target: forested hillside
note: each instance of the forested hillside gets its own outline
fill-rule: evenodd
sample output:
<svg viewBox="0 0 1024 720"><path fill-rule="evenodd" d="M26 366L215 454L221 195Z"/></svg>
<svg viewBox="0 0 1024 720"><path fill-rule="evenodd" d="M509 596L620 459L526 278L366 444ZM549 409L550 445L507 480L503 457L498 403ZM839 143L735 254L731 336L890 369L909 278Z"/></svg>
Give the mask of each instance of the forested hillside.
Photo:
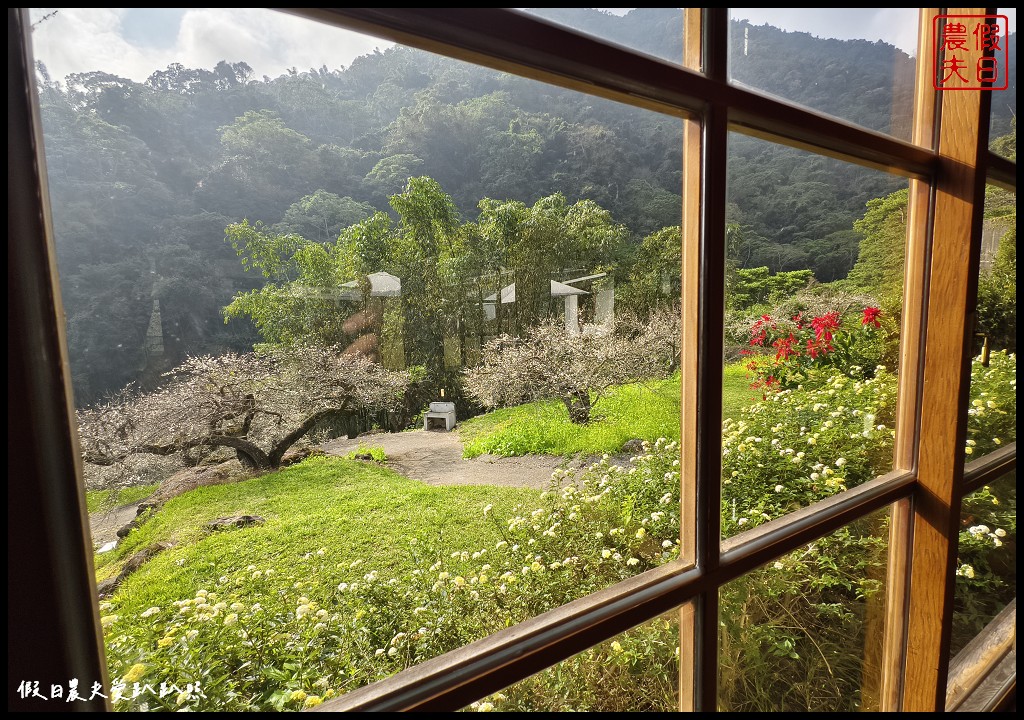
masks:
<svg viewBox="0 0 1024 720"><path fill-rule="evenodd" d="M681 126L676 119L401 47L358 57L349 67L298 69L276 78L256 78L247 64L219 62L212 70L171 64L140 83L96 71L54 79L38 68L50 190L77 403L89 403L135 380L147 384L189 354L249 349L259 338L252 326L237 319L225 324L222 311L237 293L262 287L264 276L244 270L225 236L227 226L245 220L321 243L334 242L341 230L382 210L399 219L388 199L405 189L409 176L429 176L451 197L461 222L477 222L482 200L534 203L560 193L568 203L591 200L624 227L625 246L616 273L627 279L644 237L680 222ZM844 278L857 260L859 237L852 224L864 215L866 202L905 187L905 180L734 134L729 152L729 220L741 231L741 265L779 270L810 269L821 282ZM909 98L885 79L913 73L913 61L897 49L879 42L827 40L736 21L734 32L760 51L734 60L736 80L884 132L903 133ZM627 46L640 43L663 59L682 55L679 11L649 7L618 17L583 8L535 11ZM994 105L993 137L1008 131L1016 91L1006 91ZM763 62L767 54L787 59L781 66Z"/></svg>

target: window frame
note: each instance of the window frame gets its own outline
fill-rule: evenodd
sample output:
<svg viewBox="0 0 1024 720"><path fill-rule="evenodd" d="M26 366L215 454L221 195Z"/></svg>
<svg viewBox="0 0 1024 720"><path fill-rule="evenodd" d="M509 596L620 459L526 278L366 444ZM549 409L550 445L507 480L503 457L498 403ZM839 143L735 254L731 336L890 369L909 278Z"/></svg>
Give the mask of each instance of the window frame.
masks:
<svg viewBox="0 0 1024 720"><path fill-rule="evenodd" d="M1015 443L965 466L962 461L985 181L1016 192L1016 164L987 151L990 93L938 93L931 88L926 69L918 68L913 142L905 142L730 83L726 69L729 15L726 9L686 10L686 65L674 65L511 9L332 8L283 10L293 14L683 119L684 123L683 335L697 340L683 345L682 459L683 545L692 554L328 702L316 710L454 710L637 625L682 605L681 682L681 710L717 709L718 589L734 578L880 508L893 506L881 709L940 711L945 705L957 535L961 498L991 478L1015 469ZM719 528L726 144L730 130L911 177L896 451L893 472L723 542ZM9 452L16 441L31 451L9 454L9 476L32 478L32 483L10 483L9 523L9 626L52 621L41 643L11 635L9 668L36 677L86 677L106 682L100 625L54 255L26 8L9 11ZM31 580L46 587L43 600L20 598L15 586ZM940 9L921 9L918 43L926 42L931 19ZM994 9L947 9L950 14L994 13Z"/></svg>

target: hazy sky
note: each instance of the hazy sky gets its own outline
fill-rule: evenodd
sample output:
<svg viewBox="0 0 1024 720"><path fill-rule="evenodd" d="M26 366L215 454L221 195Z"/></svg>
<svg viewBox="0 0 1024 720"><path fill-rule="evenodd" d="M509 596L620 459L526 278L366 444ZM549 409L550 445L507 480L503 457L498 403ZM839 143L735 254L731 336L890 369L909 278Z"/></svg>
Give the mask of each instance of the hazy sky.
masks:
<svg viewBox="0 0 1024 720"><path fill-rule="evenodd" d="M194 68L211 68L220 60L248 62L257 76L277 77L293 66L301 72L326 65L330 70L349 65L356 56L392 45L388 42L266 9L134 8L32 8L33 43L36 59L44 62L53 78L62 79L69 73L100 70L139 81L175 61ZM755 25L767 23L791 30L805 31L820 37L861 38L884 41L913 53L915 9L895 8L825 9L733 8L732 17L747 19ZM1015 9L1005 9L1011 29L1015 31ZM620 15L630 8L603 8ZM56 14L44 20L40 19L56 10Z"/></svg>

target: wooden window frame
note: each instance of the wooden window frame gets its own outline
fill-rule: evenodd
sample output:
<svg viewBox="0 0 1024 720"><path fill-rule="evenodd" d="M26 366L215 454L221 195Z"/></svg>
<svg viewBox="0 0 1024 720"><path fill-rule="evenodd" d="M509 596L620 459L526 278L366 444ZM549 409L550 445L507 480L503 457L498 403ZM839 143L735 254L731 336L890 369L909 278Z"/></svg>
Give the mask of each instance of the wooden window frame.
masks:
<svg viewBox="0 0 1024 720"><path fill-rule="evenodd" d="M324 704L318 710L454 710L661 614L682 606L681 679L681 709L710 711L717 707L718 588L732 579L878 509L893 507L883 665L882 709L939 711L945 707L957 533L962 496L1016 467L1015 442L965 466L962 461L985 181L1016 192L1016 164L987 151L990 93L937 93L918 69L913 142L905 142L730 83L726 72L728 12L720 9L686 10L687 66L672 64L510 9L282 9L301 16L608 99L679 117L685 121L683 298L684 347L681 462L684 557ZM722 335L725 211L725 144L730 130L911 178L895 470L877 479L725 541L720 538ZM106 681L80 461L74 429L67 355L46 193L27 8L9 9L9 631L10 680L80 677ZM921 10L919 35L923 43L937 8ZM993 13L995 9L946 9L951 14ZM103 709L97 700L79 709Z"/></svg>

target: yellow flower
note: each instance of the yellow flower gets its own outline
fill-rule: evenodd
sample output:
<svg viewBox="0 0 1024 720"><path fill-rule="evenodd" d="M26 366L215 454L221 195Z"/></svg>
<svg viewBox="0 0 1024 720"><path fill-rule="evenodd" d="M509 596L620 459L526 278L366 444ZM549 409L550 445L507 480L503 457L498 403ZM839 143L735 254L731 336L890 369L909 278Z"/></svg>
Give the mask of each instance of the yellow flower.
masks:
<svg viewBox="0 0 1024 720"><path fill-rule="evenodd" d="M300 690L290 692L289 699L293 701L303 701L307 699L307 695L304 691Z"/></svg>
<svg viewBox="0 0 1024 720"><path fill-rule="evenodd" d="M224 619L224 626L230 626L236 624L238 620L238 616L235 612L227 615Z"/></svg>
<svg viewBox="0 0 1024 720"><path fill-rule="evenodd" d="M162 637L158 642L158 647L162 647L161 648L170 646L173 642L173 637Z"/></svg>
<svg viewBox="0 0 1024 720"><path fill-rule="evenodd" d="M123 680L130 683L139 681L145 674L146 670L146 666L141 663L135 663L124 676Z"/></svg>
<svg viewBox="0 0 1024 720"><path fill-rule="evenodd" d="M611 643L611 647L614 653L623 653L623 647L620 642L616 640Z"/></svg>
<svg viewBox="0 0 1024 720"><path fill-rule="evenodd" d="M320 696L314 695L306 697L303 707L308 708L314 707L318 705L322 704L323 700Z"/></svg>

